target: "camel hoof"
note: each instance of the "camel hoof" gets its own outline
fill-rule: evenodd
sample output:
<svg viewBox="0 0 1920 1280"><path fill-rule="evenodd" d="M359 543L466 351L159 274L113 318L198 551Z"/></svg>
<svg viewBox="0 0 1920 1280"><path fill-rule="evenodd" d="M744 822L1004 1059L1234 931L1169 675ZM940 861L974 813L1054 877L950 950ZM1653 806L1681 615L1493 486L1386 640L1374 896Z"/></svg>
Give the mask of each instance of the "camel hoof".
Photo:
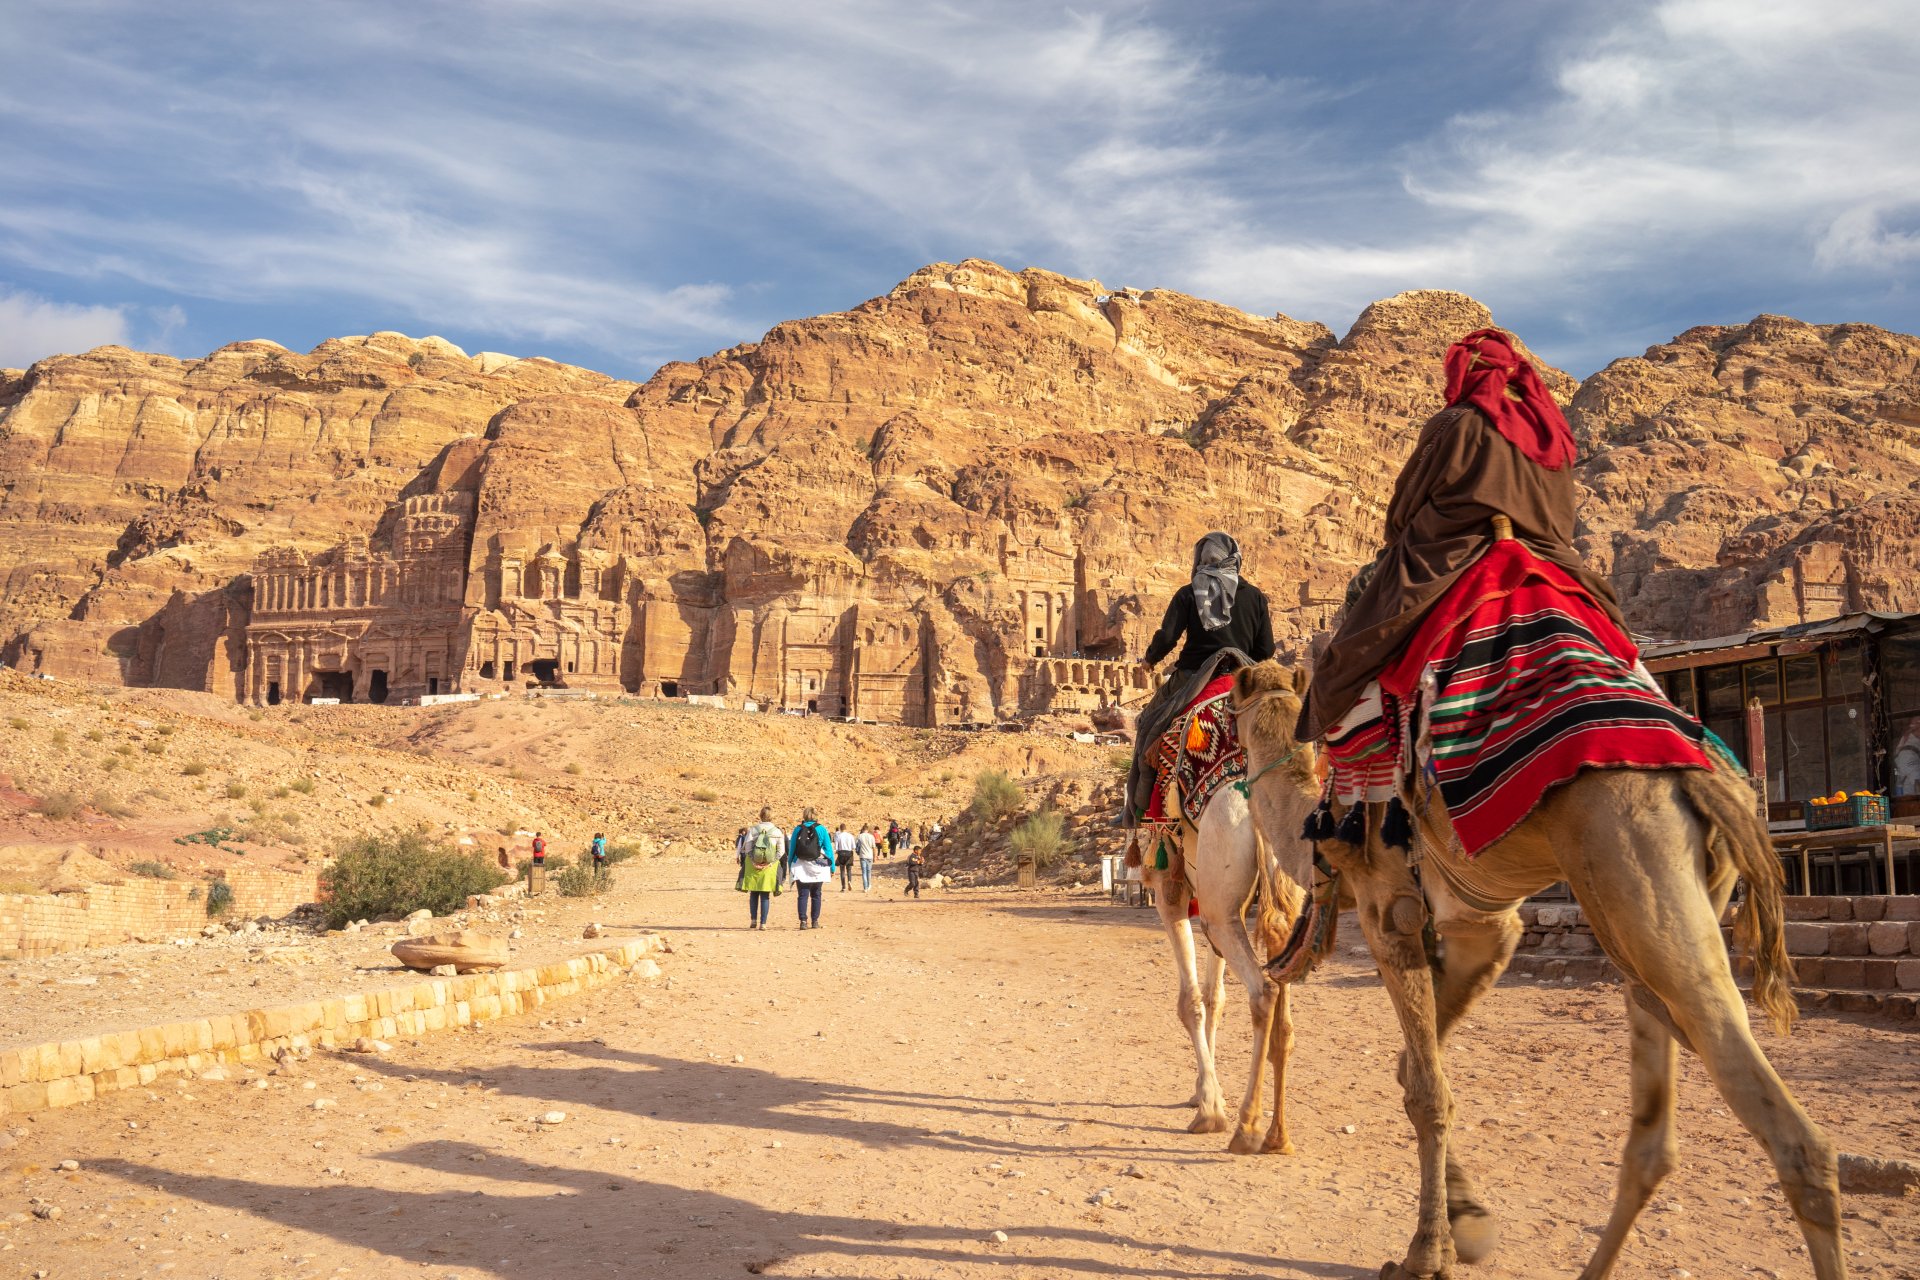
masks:
<svg viewBox="0 0 1920 1280"><path fill-rule="evenodd" d="M1262 1154L1292 1155L1296 1153L1296 1149L1288 1137L1283 1136L1278 1138L1269 1138L1261 1147Z"/></svg>
<svg viewBox="0 0 1920 1280"><path fill-rule="evenodd" d="M1256 1154L1260 1151L1260 1139L1254 1132L1243 1129L1237 1129L1229 1143L1227 1149L1230 1153L1239 1155Z"/></svg>
<svg viewBox="0 0 1920 1280"><path fill-rule="evenodd" d="M1409 1270L1400 1264L1391 1262L1383 1264L1378 1280L1447 1280L1448 1273L1444 1270L1430 1275Z"/></svg>
<svg viewBox="0 0 1920 1280"><path fill-rule="evenodd" d="M1187 1127L1187 1132L1194 1134L1206 1134L1223 1132L1231 1127L1228 1120L1224 1115L1203 1113L1195 1117Z"/></svg>
<svg viewBox="0 0 1920 1280"><path fill-rule="evenodd" d="M1478 1263L1493 1252L1499 1242L1499 1226L1496 1216L1481 1209L1473 1209L1456 1214L1450 1221L1450 1232L1458 1260L1464 1263Z"/></svg>

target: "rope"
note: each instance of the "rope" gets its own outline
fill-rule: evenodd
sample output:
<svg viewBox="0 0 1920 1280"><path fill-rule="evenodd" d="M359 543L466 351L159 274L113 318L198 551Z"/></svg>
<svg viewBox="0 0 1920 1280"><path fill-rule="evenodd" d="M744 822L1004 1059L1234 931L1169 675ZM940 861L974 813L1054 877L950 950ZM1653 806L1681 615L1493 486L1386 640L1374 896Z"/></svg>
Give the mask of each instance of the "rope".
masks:
<svg viewBox="0 0 1920 1280"><path fill-rule="evenodd" d="M1250 798L1250 786L1273 770L1288 763L1304 749L1307 744L1298 744L1292 752L1271 762L1256 774L1244 779L1236 781L1231 785L1245 798Z"/></svg>

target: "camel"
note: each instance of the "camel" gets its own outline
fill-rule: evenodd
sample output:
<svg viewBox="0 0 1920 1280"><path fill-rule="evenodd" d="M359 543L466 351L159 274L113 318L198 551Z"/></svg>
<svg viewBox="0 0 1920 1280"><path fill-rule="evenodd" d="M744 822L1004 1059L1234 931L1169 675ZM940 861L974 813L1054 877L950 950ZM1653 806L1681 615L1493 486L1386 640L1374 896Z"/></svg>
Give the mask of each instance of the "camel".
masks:
<svg viewBox="0 0 1920 1280"><path fill-rule="evenodd" d="M1399 1073L1419 1149L1421 1184L1416 1231L1403 1261L1382 1267L1383 1280L1448 1276L1455 1261L1477 1262L1497 1243L1497 1225L1449 1145L1454 1110L1440 1055L1449 1033L1507 966L1520 936L1519 901L1558 880L1567 881L1606 954L1626 978L1631 1036L1631 1119L1612 1212L1581 1280L1607 1276L1637 1216L1676 1158L1673 1124L1676 1041L1698 1054L1733 1112L1767 1149L1805 1240L1817 1280L1844 1277L1835 1150L1778 1078L1754 1039L1718 925L1738 876L1749 886L1734 932L1754 961L1753 999L1778 1031L1787 1031L1795 1011L1782 929L1781 874L1749 784L1727 768L1676 770L1590 769L1554 789L1519 826L1469 863L1459 860L1444 804L1417 781L1403 793L1425 874L1416 878L1406 857L1380 839L1384 805L1371 805L1364 845L1322 839L1317 846L1354 895L1360 923L1406 1037ZM1251 773L1299 748L1293 736L1307 674L1270 661L1238 671L1234 690ZM1292 791L1276 779L1260 779L1250 790L1256 822L1275 849L1281 875L1310 876L1309 848L1297 836Z"/></svg>
<svg viewBox="0 0 1920 1280"><path fill-rule="evenodd" d="M1269 978L1255 954L1245 916L1257 884L1262 892L1257 926L1269 956L1281 949L1306 897L1300 882L1274 873L1274 862L1255 831L1246 795L1235 785L1221 788L1207 803L1197 827L1182 821L1179 846L1165 871L1145 870L1155 892L1155 907L1169 940L1179 983L1178 1014L1194 1046L1198 1067L1192 1104L1197 1110L1187 1132L1216 1133L1230 1128L1215 1066L1215 1045L1224 993L1224 971L1229 965L1247 992L1253 1035L1252 1070L1227 1150L1236 1154L1293 1153L1285 1122L1285 1074L1293 1036L1286 984ZM1298 825L1317 803L1311 750L1286 771L1278 793ZM1198 918L1210 944L1204 979L1200 975L1188 904L1198 899ZM1273 1073L1273 1121L1264 1135L1259 1132L1264 1069L1270 1062ZM1181 812L1176 794L1167 811Z"/></svg>

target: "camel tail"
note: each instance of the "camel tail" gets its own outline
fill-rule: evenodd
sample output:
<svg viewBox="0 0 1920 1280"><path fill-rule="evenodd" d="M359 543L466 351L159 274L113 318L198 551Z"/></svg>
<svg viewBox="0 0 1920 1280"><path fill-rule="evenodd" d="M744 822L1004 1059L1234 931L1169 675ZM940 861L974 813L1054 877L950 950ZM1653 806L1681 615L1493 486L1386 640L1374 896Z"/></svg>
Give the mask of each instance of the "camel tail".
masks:
<svg viewBox="0 0 1920 1280"><path fill-rule="evenodd" d="M1690 771L1685 775L1689 797L1708 827L1710 845L1716 838L1747 885L1747 896L1734 921L1735 943L1754 961L1753 998L1777 1032L1790 1031L1798 1013L1792 989L1793 967L1784 941L1783 871L1768 833L1756 811L1752 791L1733 785L1730 774Z"/></svg>

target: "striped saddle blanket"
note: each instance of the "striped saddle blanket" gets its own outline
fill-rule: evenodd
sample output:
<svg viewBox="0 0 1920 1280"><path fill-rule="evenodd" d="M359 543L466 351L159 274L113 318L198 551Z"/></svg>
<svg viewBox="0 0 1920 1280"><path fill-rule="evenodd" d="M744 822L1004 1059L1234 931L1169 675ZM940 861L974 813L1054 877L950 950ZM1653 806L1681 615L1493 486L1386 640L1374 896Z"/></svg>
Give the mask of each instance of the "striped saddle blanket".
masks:
<svg viewBox="0 0 1920 1280"><path fill-rule="evenodd" d="M1560 567L1534 556L1516 539L1496 542L1424 620L1404 651L1328 738L1335 794L1345 801L1386 799L1416 769L1439 788L1465 856L1472 858L1519 826L1551 789L1588 768L1706 768L1702 726L1669 702L1640 665L1637 649L1611 618Z"/></svg>
<svg viewBox="0 0 1920 1280"><path fill-rule="evenodd" d="M1149 762L1154 766L1157 779L1147 808L1146 825L1161 826L1177 823L1179 816L1168 811L1168 782L1178 783L1181 809L1188 821L1196 824L1207 803L1221 787L1246 775L1245 753L1238 739L1236 721L1230 709L1233 677L1229 674L1213 678L1174 720L1171 728L1150 748Z"/></svg>

